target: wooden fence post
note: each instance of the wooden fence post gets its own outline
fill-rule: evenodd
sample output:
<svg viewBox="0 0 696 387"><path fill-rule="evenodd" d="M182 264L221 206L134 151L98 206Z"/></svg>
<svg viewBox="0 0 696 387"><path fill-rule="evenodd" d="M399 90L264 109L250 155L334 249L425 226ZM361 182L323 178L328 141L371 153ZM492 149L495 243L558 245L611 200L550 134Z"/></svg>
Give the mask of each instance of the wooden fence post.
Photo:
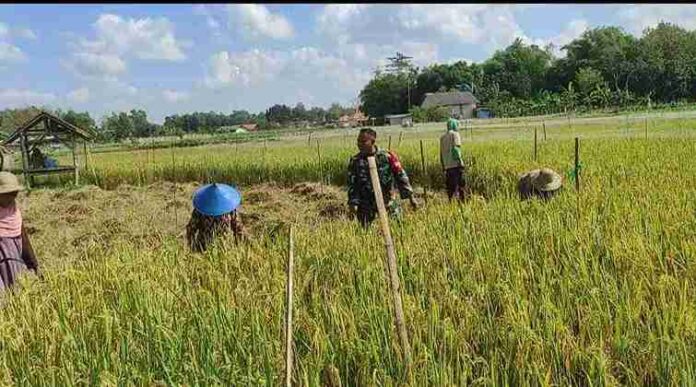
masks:
<svg viewBox="0 0 696 387"><path fill-rule="evenodd" d="M543 128L544 142L548 141L547 140L547 133L546 128L545 121L542 122Z"/></svg>
<svg viewBox="0 0 696 387"><path fill-rule="evenodd" d="M293 357L293 330L292 326L293 310L293 290L294 256L293 226L290 224L289 233L288 252L286 292L286 317L285 326L286 338L285 347L286 351L285 355L286 359L285 379L287 387L291 387L292 383Z"/></svg>
<svg viewBox="0 0 696 387"><path fill-rule="evenodd" d="M317 150L319 169L321 182L322 184L326 183L324 181L323 169L321 157L320 144L320 140L318 139L316 140L317 144Z"/></svg>
<svg viewBox="0 0 696 387"><path fill-rule="evenodd" d="M538 152L537 149L537 129L538 129L535 125L534 130L534 160L536 163L537 159Z"/></svg>
<svg viewBox="0 0 696 387"><path fill-rule="evenodd" d="M378 210L381 229L387 252L387 268L394 309L395 323L401 344L401 348L405 363L406 373L410 376L411 362L411 349L406 328L406 324L404 315L400 290L399 274L396 261L396 255L392 238L389 227L388 220L381 189L377 168L374 156L370 156L368 159L369 168L373 190Z"/></svg>
<svg viewBox="0 0 696 387"><path fill-rule="evenodd" d="M579 193L580 189L580 175L579 166L580 162L579 155L579 138L575 136L575 183L576 189Z"/></svg>
<svg viewBox="0 0 696 387"><path fill-rule="evenodd" d="M423 188L424 200L427 205L428 200L427 193L427 188L425 182L427 174L425 163L423 140L420 140L421 165L422 166L423 176L423 182L424 180Z"/></svg>

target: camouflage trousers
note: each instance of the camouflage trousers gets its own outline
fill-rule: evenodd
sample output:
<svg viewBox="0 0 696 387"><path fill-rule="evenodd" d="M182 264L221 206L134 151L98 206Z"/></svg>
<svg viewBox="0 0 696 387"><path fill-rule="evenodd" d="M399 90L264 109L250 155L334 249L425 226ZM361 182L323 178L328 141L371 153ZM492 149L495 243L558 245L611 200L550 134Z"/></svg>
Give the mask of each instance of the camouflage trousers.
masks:
<svg viewBox="0 0 696 387"><path fill-rule="evenodd" d="M357 219L361 226L365 228L369 227L376 217L378 211L376 207L358 206L357 214ZM400 205L397 200L391 200L385 207L390 217L395 220L400 221L402 216L402 210Z"/></svg>

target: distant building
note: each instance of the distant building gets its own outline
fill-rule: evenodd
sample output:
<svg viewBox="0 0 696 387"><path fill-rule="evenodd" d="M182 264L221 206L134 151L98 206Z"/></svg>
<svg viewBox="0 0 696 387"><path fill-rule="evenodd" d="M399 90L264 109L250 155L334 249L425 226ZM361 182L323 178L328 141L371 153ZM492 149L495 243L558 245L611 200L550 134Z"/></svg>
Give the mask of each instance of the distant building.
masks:
<svg viewBox="0 0 696 387"><path fill-rule="evenodd" d="M492 118L492 113L490 109L482 107L480 107L476 109L476 118L481 118L485 119Z"/></svg>
<svg viewBox="0 0 696 387"><path fill-rule="evenodd" d="M258 129L258 125L255 123L246 123L248 124L244 124L240 125L241 128L247 131L257 131Z"/></svg>
<svg viewBox="0 0 696 387"><path fill-rule="evenodd" d="M471 92L453 91L447 92L427 93L421 107L426 108L437 106L442 106L447 107L451 116L458 119L467 118L472 118L478 101Z"/></svg>
<svg viewBox="0 0 696 387"><path fill-rule="evenodd" d="M390 125L408 126L412 126L413 119L411 114L397 114L395 115L386 115L385 117L385 121Z"/></svg>
<svg viewBox="0 0 696 387"><path fill-rule="evenodd" d="M363 112L357 109L353 114L342 115L339 119L338 123L341 128L361 126L367 124L368 118Z"/></svg>

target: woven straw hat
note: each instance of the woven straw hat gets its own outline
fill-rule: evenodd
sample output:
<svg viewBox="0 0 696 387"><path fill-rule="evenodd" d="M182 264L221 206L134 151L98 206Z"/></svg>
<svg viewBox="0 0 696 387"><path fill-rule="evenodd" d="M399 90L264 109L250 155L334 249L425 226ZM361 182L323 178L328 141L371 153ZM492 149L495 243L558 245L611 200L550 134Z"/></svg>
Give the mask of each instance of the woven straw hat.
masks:
<svg viewBox="0 0 696 387"><path fill-rule="evenodd" d="M551 169L547 168L543 168L529 172L529 177L534 188L540 191L554 191L560 188L562 184L562 180L561 176Z"/></svg>
<svg viewBox="0 0 696 387"><path fill-rule="evenodd" d="M0 174L0 194L3 194L12 192L23 191L24 187L20 185L18 180L16 176L9 172L2 171Z"/></svg>

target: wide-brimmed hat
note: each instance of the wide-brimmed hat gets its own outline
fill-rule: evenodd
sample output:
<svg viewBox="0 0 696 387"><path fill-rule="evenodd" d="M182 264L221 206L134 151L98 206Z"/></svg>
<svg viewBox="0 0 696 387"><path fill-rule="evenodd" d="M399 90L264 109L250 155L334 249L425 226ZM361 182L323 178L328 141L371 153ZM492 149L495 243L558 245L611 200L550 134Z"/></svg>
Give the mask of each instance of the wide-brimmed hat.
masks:
<svg viewBox="0 0 696 387"><path fill-rule="evenodd" d="M2 171L0 174L0 194L22 191L24 190L24 186L20 185L18 180L16 176L10 172Z"/></svg>
<svg viewBox="0 0 696 387"><path fill-rule="evenodd" d="M529 177L531 181L533 187L540 191L554 191L558 189L562 186L562 180L561 176L551 169L547 168L540 169L534 170L529 173Z"/></svg>
<svg viewBox="0 0 696 387"><path fill-rule="evenodd" d="M241 194L234 188L225 184L214 183L203 186L196 191L193 196L193 205L195 209L205 215L212 216L219 216L230 212L236 209L241 204Z"/></svg>

